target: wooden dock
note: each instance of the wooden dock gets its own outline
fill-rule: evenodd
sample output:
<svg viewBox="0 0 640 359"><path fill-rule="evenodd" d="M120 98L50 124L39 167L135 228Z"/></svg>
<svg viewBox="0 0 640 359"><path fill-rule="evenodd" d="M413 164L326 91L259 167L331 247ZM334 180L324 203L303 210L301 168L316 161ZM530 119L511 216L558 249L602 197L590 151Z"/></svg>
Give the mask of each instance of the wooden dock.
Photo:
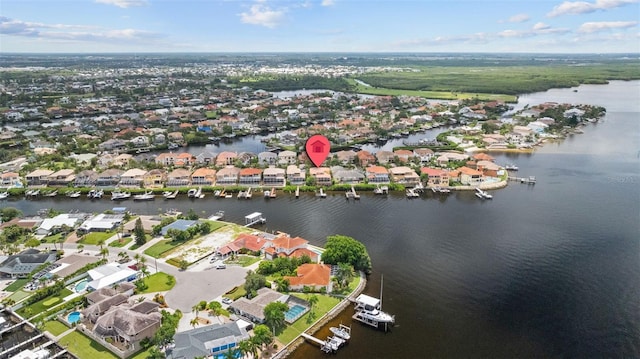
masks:
<svg viewBox="0 0 640 359"><path fill-rule="evenodd" d="M300 192L300 188L301 187L297 186L295 192L295 197L298 198L299 198Z"/></svg>
<svg viewBox="0 0 640 359"><path fill-rule="evenodd" d="M508 179L510 181L516 181L525 184L529 184L533 185L536 183L536 179L535 176L523 177L513 177L509 176Z"/></svg>

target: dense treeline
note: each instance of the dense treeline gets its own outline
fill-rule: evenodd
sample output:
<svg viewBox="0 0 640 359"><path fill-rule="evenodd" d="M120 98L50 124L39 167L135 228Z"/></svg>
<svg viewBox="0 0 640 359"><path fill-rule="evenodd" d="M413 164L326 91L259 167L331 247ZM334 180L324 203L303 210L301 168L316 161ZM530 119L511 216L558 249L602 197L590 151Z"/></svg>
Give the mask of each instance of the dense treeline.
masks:
<svg viewBox="0 0 640 359"><path fill-rule="evenodd" d="M318 76L278 76L276 77L260 77L248 80L243 78L235 78L229 79L229 82L241 86L248 86L255 90L259 89L267 91L280 91L306 89L324 89L338 91L343 91L347 92L354 89L344 78L330 78Z"/></svg>

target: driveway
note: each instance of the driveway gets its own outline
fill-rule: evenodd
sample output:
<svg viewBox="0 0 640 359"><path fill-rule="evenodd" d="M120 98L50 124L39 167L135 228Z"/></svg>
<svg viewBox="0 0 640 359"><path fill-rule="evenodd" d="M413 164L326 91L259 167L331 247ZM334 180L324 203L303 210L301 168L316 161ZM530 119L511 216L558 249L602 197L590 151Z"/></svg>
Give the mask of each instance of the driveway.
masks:
<svg viewBox="0 0 640 359"><path fill-rule="evenodd" d="M176 277L176 286L166 294L165 299L170 308L179 309L183 312L191 312L194 305L203 300L209 302L220 296L236 286L243 284L248 269L241 267L228 265L226 269L216 270L213 266L202 271L180 271L174 274Z"/></svg>

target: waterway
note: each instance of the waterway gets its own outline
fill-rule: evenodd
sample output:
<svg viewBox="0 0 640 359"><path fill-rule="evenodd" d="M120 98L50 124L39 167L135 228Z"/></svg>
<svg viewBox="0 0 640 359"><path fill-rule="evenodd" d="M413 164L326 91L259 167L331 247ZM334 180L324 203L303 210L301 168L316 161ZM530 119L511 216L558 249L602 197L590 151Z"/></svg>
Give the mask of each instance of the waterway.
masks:
<svg viewBox="0 0 640 359"><path fill-rule="evenodd" d="M325 200L306 194L297 199L288 194L269 201L257 196L250 200L204 198L200 200L178 199L174 201L122 202L59 199L13 200L1 204L14 206L29 214L41 208L57 208L63 210L102 211L121 204L138 213L158 213L170 208L186 211L192 207L198 214L212 214L218 210L225 210L227 220L241 224L250 212L261 211L268 220L262 230L279 230L308 239L313 244L323 246L328 235L345 234L364 242L372 258L373 268L365 293L378 297L380 290L380 276L384 275L384 310L396 315L396 326L387 334L351 321L352 310L347 310L331 323L352 324L352 342L336 355L345 358L465 358L562 357L567 358L640 357L640 86L640 82L617 82L606 85L588 85L573 89L562 89L520 96L518 106L549 101L602 105L609 111L600 123L586 125L583 133L537 149L533 154L495 154L499 163L515 163L520 167L519 176L536 175L535 187L512 182L504 189L492 192L494 200L482 202L471 193L453 193L447 197L426 193L420 199L408 200L401 193L383 197L364 193L360 201L347 201L341 193L330 194ZM305 343L293 354L293 358L319 358L324 356L316 346ZM322 328L318 336L329 335L328 328ZM249 144L253 140L247 138L236 142ZM416 136L434 138L434 134L421 134Z"/></svg>

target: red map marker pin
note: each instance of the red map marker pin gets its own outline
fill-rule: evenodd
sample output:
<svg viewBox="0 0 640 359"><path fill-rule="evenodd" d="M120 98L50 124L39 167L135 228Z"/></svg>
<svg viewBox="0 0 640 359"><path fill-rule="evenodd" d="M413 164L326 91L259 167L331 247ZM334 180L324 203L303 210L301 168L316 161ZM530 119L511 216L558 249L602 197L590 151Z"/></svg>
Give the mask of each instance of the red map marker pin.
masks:
<svg viewBox="0 0 640 359"><path fill-rule="evenodd" d="M330 152L330 145L329 141L325 136L319 135L314 135L307 140L305 148L308 156L317 168L325 161Z"/></svg>

